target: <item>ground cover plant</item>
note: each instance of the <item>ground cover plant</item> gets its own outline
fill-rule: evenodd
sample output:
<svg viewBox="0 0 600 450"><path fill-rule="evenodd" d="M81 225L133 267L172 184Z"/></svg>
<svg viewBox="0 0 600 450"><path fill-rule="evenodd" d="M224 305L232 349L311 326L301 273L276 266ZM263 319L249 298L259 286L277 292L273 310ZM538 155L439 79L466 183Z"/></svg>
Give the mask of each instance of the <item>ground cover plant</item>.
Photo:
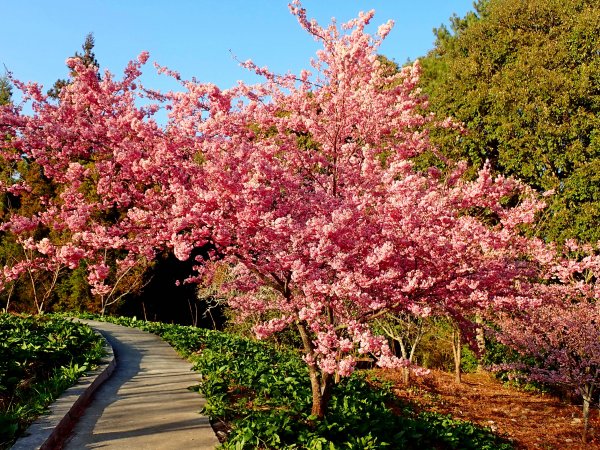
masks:
<svg viewBox="0 0 600 450"><path fill-rule="evenodd" d="M8 314L0 314L0 448L7 448L12 442L63 391L100 360L103 354L103 340L87 326L63 318L42 316L19 316Z"/></svg>
<svg viewBox="0 0 600 450"><path fill-rule="evenodd" d="M440 414L427 412L415 413L409 404L399 402L386 383L367 379L364 372L357 372L335 385L329 410L322 421L311 415L311 389L307 375L308 370L298 352L226 333L192 327L139 320L132 318L106 316L100 319L123 325L136 327L159 335L183 355L188 357L194 362L194 369L202 375L200 389L207 399L206 413L221 426L216 428L227 430L227 439L223 444L224 448L239 449L330 449L353 448L359 449L404 448L510 449L510 443L493 434L490 430ZM100 318L89 314L89 318Z"/></svg>

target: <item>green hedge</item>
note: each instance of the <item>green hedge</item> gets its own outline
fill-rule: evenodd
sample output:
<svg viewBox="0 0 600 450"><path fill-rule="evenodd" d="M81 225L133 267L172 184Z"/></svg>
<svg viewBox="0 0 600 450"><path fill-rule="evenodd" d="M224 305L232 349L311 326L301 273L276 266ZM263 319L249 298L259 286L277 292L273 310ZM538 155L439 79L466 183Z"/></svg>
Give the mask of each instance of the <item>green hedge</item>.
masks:
<svg viewBox="0 0 600 450"><path fill-rule="evenodd" d="M43 316L18 316L7 314L0 314L0 449L8 448L17 436L22 433L35 418L44 412L45 408L62 392L76 381L83 373L100 360L103 354L103 340L87 326L63 318Z"/></svg>

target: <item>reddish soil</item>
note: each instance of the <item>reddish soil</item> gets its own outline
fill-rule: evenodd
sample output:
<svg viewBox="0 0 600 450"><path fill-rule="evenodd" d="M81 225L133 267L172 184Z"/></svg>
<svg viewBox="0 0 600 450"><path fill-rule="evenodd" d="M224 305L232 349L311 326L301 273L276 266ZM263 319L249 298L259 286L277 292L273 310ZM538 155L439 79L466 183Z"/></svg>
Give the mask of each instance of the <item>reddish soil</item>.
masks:
<svg viewBox="0 0 600 450"><path fill-rule="evenodd" d="M590 413L590 425L587 444L582 444L581 435L583 427L581 419L581 406L565 403L550 395L526 393L504 385L488 374L464 374L462 384L455 384L453 375L439 371L434 371L428 376L412 379L409 388L402 383L400 373L395 371L380 371L378 375L393 382L395 393L400 397L408 400L423 409L451 415L455 418L468 420L490 428L500 434L512 439L516 444L518 449L571 450L600 448L600 419L598 410L592 409Z"/></svg>

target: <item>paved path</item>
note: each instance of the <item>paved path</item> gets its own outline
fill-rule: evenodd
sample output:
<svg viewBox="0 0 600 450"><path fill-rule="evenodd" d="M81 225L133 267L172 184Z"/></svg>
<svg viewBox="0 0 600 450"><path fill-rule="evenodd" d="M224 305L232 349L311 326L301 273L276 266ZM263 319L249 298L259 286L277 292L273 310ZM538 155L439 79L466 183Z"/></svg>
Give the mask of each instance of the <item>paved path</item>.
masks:
<svg viewBox="0 0 600 450"><path fill-rule="evenodd" d="M198 384L200 378L191 370L191 365L180 358L172 348L157 336L135 329L102 322L85 321L102 333L112 345L116 354L117 366L113 374L96 392L94 398L75 428L64 449L71 450L93 449L164 450L192 449L196 450L213 449L218 445L218 441L210 425L207 417L199 414L205 400L196 392L190 391L188 387Z"/></svg>

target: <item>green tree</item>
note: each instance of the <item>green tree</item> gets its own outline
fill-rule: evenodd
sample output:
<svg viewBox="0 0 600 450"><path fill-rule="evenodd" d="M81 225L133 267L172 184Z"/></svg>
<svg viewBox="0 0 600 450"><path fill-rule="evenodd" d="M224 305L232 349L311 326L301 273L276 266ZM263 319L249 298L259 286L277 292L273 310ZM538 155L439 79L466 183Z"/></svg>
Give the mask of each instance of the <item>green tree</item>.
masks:
<svg viewBox="0 0 600 450"><path fill-rule="evenodd" d="M83 54L76 52L73 57L81 59L85 66L88 67L92 66L99 67L99 64L93 51L95 44L93 33L88 33L82 46ZM48 95L53 98L58 99L62 88L69 84L69 81L64 79L59 79L54 84L52 88L48 91Z"/></svg>
<svg viewBox="0 0 600 450"><path fill-rule="evenodd" d="M461 122L467 130L463 133L449 131L433 134L433 141L445 155L453 159L467 159L477 167L488 159L497 171L518 177L540 191L555 190L555 195L547 200L549 205L538 227L539 234L547 239L559 241L572 237L587 241L597 241L600 237L600 105L600 1L593 0L478 0L474 10L462 18L455 16L451 18L450 28L443 26L435 30L437 39L435 47L422 61L424 69L423 88L429 95L432 109L441 117L451 116Z"/></svg>
<svg viewBox="0 0 600 450"><path fill-rule="evenodd" d="M10 82L7 75L0 77L0 106L10 104L12 97L12 87Z"/></svg>

